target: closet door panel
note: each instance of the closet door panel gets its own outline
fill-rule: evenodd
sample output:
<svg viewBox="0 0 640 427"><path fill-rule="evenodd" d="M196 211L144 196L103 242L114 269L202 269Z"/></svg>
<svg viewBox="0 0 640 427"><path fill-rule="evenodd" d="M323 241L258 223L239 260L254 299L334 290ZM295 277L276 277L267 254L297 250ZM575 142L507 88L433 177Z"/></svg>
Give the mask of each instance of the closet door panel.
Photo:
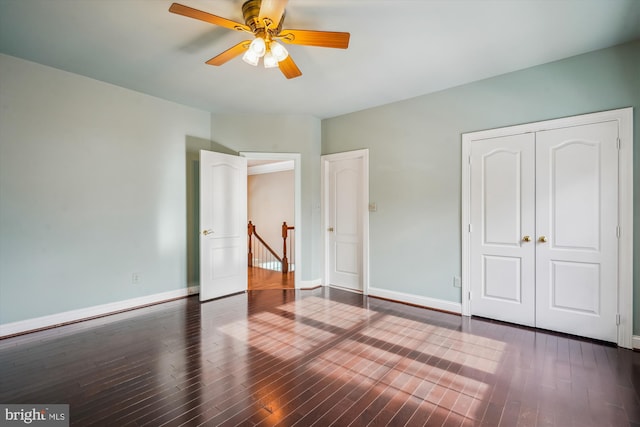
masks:
<svg viewBox="0 0 640 427"><path fill-rule="evenodd" d="M617 338L617 234L617 142L618 132L617 121L538 132L536 138L536 327L616 342Z"/></svg>
<svg viewBox="0 0 640 427"><path fill-rule="evenodd" d="M535 299L534 286L534 242L524 237L534 235L534 134L522 134L473 142L471 149L471 222L474 229L471 235L471 247L472 253L471 266L472 314L527 325L534 326Z"/></svg>

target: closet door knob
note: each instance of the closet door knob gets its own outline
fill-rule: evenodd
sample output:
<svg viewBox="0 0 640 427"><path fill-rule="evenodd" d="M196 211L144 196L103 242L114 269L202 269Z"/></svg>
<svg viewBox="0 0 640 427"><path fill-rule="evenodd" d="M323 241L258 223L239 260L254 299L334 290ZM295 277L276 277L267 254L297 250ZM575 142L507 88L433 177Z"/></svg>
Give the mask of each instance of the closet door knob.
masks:
<svg viewBox="0 0 640 427"><path fill-rule="evenodd" d="M530 236L526 235L521 239L525 242L530 242L531 240Z"/></svg>
<svg viewBox="0 0 640 427"><path fill-rule="evenodd" d="M543 236L539 237L538 241L542 243L548 242L547 241L547 240L546 236Z"/></svg>

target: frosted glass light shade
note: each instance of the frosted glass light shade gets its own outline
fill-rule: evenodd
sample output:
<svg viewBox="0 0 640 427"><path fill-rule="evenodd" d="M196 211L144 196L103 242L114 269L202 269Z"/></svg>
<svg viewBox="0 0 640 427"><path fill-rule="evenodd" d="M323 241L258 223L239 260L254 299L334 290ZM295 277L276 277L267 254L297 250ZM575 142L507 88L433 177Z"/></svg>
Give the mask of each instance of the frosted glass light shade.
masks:
<svg viewBox="0 0 640 427"><path fill-rule="evenodd" d="M255 52L250 49L248 49L242 57L243 61L251 65L256 66L257 66L260 58Z"/></svg>
<svg viewBox="0 0 640 427"><path fill-rule="evenodd" d="M267 68L273 68L278 66L278 61L271 51L269 51L265 54L264 59L264 67Z"/></svg>
<svg viewBox="0 0 640 427"><path fill-rule="evenodd" d="M261 57L265 54L266 50L266 44L264 39L260 37L256 37L250 44L249 49L251 51L256 55L259 57Z"/></svg>
<svg viewBox="0 0 640 427"><path fill-rule="evenodd" d="M271 42L270 46L270 50L273 55L277 60L279 62L285 59L288 55L288 51L280 44L276 42Z"/></svg>

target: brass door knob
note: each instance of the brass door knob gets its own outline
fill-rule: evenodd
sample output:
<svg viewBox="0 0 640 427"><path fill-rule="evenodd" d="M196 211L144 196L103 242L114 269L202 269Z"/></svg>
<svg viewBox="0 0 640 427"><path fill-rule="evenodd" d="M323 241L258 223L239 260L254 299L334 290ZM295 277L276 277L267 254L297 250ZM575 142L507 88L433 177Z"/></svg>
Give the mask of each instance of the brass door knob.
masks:
<svg viewBox="0 0 640 427"><path fill-rule="evenodd" d="M525 242L530 242L531 240L530 236L526 235L521 239Z"/></svg>
<svg viewBox="0 0 640 427"><path fill-rule="evenodd" d="M206 230L205 230L201 233L204 235L212 234L215 232L212 230L208 229Z"/></svg>
<svg viewBox="0 0 640 427"><path fill-rule="evenodd" d="M329 232L333 232L334 230L334 228L332 227L330 227L326 230Z"/></svg>
<svg viewBox="0 0 640 427"><path fill-rule="evenodd" d="M543 243L547 242L547 240L546 236L540 236L538 240L539 242Z"/></svg>

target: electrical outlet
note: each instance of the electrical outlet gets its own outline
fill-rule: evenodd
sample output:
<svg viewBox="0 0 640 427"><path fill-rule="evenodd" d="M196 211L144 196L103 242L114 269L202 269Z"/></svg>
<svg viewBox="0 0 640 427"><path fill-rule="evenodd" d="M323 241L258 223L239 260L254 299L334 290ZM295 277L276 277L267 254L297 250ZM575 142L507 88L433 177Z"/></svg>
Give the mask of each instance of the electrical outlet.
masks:
<svg viewBox="0 0 640 427"><path fill-rule="evenodd" d="M139 284L140 282L140 273L134 272L133 274L132 272L131 280L132 284Z"/></svg>
<svg viewBox="0 0 640 427"><path fill-rule="evenodd" d="M453 286L457 288L461 288L461 278L458 276L454 276L453 279Z"/></svg>

